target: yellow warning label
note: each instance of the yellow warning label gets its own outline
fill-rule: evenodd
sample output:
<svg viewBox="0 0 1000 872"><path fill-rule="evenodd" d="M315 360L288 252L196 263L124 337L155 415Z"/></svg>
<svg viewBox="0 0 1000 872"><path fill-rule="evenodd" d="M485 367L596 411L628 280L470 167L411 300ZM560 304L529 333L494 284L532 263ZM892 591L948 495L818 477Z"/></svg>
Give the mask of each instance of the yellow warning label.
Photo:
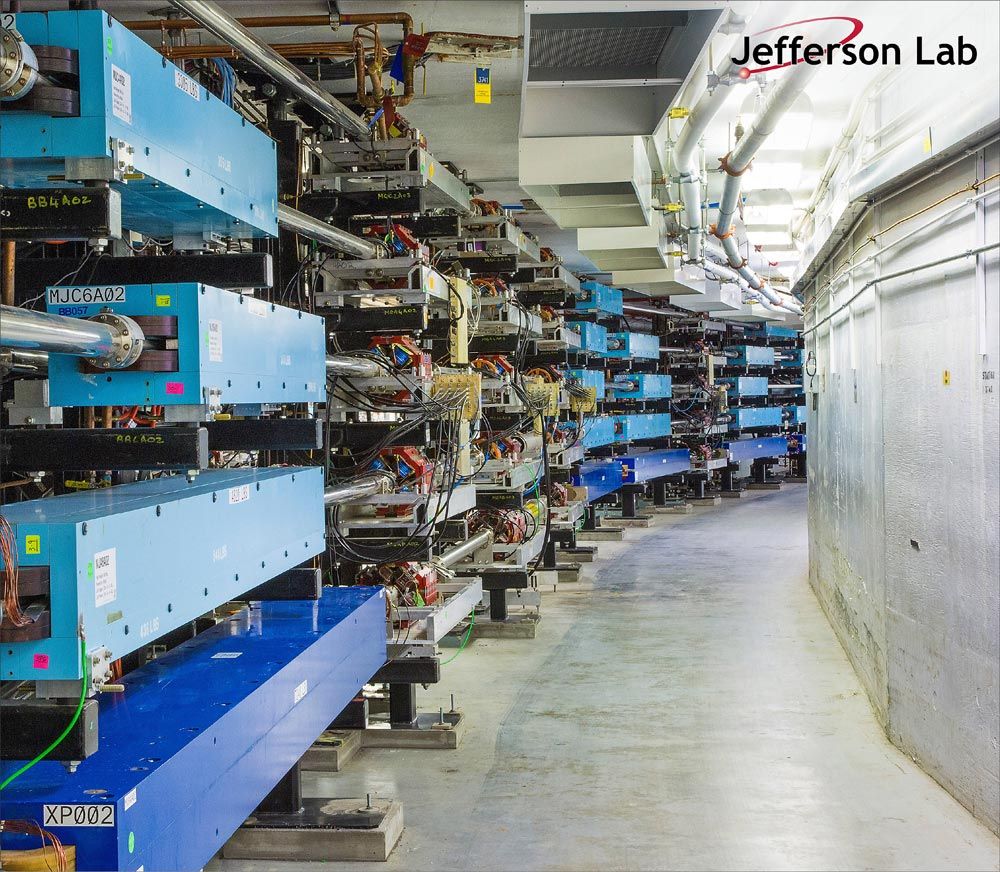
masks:
<svg viewBox="0 0 1000 872"><path fill-rule="evenodd" d="M171 304L171 295L156 295L155 299L155 303L157 307L169 307Z"/></svg>
<svg viewBox="0 0 1000 872"><path fill-rule="evenodd" d="M39 555L41 551L40 542L41 544L41 539L40 535L27 535L25 538L25 548L24 550L26 555Z"/></svg>
<svg viewBox="0 0 1000 872"><path fill-rule="evenodd" d="M474 102L478 104L491 104L491 72L489 67L475 67Z"/></svg>
<svg viewBox="0 0 1000 872"><path fill-rule="evenodd" d="M943 376L942 380L944 386L949 386L951 382L951 375L949 370L943 371Z"/></svg>

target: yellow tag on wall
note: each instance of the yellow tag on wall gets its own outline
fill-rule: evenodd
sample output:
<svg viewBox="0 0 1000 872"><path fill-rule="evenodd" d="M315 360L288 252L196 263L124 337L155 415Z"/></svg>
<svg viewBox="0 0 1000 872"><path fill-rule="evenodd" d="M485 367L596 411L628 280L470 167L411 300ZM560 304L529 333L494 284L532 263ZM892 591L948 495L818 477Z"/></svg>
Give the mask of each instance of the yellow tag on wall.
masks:
<svg viewBox="0 0 1000 872"><path fill-rule="evenodd" d="M478 104L491 104L491 71L489 67L475 67L474 102Z"/></svg>
<svg viewBox="0 0 1000 872"><path fill-rule="evenodd" d="M25 538L25 555L38 555L41 553L40 542L40 535L27 535Z"/></svg>
<svg viewBox="0 0 1000 872"><path fill-rule="evenodd" d="M156 295L155 299L155 303L157 307L169 307L171 304L171 295Z"/></svg>

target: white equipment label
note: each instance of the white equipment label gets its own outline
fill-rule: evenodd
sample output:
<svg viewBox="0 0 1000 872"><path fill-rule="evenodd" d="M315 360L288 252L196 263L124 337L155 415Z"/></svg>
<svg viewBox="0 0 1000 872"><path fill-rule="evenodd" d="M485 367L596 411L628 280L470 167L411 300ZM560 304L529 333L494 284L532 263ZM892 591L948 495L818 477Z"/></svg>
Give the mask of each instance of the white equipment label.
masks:
<svg viewBox="0 0 1000 872"><path fill-rule="evenodd" d="M115 601L117 596L116 552L116 548L112 548L95 554L93 559L95 592L95 606L100 607Z"/></svg>
<svg viewBox="0 0 1000 872"><path fill-rule="evenodd" d="M128 124L132 124L132 104L131 81L130 75L116 66L112 64L112 109L114 116Z"/></svg>
<svg viewBox="0 0 1000 872"><path fill-rule="evenodd" d="M7 29L16 29L16 19L14 13L2 13L0 16L0 27Z"/></svg>
<svg viewBox="0 0 1000 872"><path fill-rule="evenodd" d="M223 360L223 347L222 324L220 320L208 320L208 339L209 361L215 363L221 363Z"/></svg>
<svg viewBox="0 0 1000 872"><path fill-rule="evenodd" d="M308 691L308 683L306 679L295 688L293 696L293 705L299 703L306 695Z"/></svg>
<svg viewBox="0 0 1000 872"><path fill-rule="evenodd" d="M212 655L211 659L235 659L241 656L242 652L219 652L213 655Z"/></svg>
<svg viewBox="0 0 1000 872"><path fill-rule="evenodd" d="M242 485L229 489L229 495L228 500L229 504L235 504L244 502L249 500L250 496L250 485Z"/></svg>
<svg viewBox="0 0 1000 872"><path fill-rule="evenodd" d="M125 811L129 810L133 806L134 806L137 800L137 789L135 788L124 795L123 800L123 810Z"/></svg>
<svg viewBox="0 0 1000 872"><path fill-rule="evenodd" d="M86 304L120 302L126 302L126 292L124 286L83 286L79 287L68 287L50 288L47 292L47 302L54 305L67 304Z"/></svg>
<svg viewBox="0 0 1000 872"><path fill-rule="evenodd" d="M248 297L247 299L248 312L253 315L260 317L267 317L268 306L267 302L263 300Z"/></svg>
<svg viewBox="0 0 1000 872"><path fill-rule="evenodd" d="M115 805L81 804L44 804L43 809L43 826L72 827L113 827L115 823Z"/></svg>
<svg viewBox="0 0 1000 872"><path fill-rule="evenodd" d="M175 69L174 75L175 81L175 86L180 90L195 100L200 102L200 93L198 84L179 69Z"/></svg>

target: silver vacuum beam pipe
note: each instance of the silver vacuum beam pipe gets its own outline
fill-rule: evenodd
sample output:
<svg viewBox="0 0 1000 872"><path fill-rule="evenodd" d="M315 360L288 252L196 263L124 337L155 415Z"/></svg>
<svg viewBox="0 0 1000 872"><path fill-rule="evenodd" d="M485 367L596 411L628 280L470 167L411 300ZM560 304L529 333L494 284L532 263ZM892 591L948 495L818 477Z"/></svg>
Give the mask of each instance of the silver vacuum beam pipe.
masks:
<svg viewBox="0 0 1000 872"><path fill-rule="evenodd" d="M465 541L443 552L434 559L435 564L446 569L473 555L482 548L486 547L493 542L493 532L487 529L481 531Z"/></svg>
<svg viewBox="0 0 1000 872"><path fill-rule="evenodd" d="M379 250L372 244L363 239L288 206L279 203L278 210L278 223L287 229L348 255L365 260L376 259Z"/></svg>
<svg viewBox="0 0 1000 872"><path fill-rule="evenodd" d="M328 486L324 492L324 505L329 506L343 503L384 492L391 479L385 474L377 473L363 475L353 480Z"/></svg>
<svg viewBox="0 0 1000 872"><path fill-rule="evenodd" d="M341 126L353 138L368 137L369 131L364 121L279 54L274 49L221 9L217 3L210 0L172 0L173 4L202 25L204 29L234 48L247 60L275 81L284 86L326 118Z"/></svg>
<svg viewBox="0 0 1000 872"><path fill-rule="evenodd" d="M141 328L130 318L113 313L103 312L91 319L74 318L8 306L0 306L0 347L29 351L67 354L92 360L99 366L109 369L120 369L133 365L141 353L144 339Z"/></svg>
<svg viewBox="0 0 1000 872"><path fill-rule="evenodd" d="M0 352L0 372L7 370L11 372L22 374L45 374L48 369L48 353L41 351L30 351L18 349L11 349L5 352Z"/></svg>
<svg viewBox="0 0 1000 872"><path fill-rule="evenodd" d="M352 357L345 355L327 355L326 360L326 370L329 375L363 378L376 378L384 372L376 362L367 359Z"/></svg>

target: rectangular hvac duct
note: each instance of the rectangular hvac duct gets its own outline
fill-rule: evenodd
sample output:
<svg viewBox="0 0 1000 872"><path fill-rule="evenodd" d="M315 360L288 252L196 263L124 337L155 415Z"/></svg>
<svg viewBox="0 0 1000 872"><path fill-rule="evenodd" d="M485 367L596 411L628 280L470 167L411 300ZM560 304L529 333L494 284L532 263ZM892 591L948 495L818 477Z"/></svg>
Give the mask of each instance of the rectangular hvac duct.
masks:
<svg viewBox="0 0 1000 872"><path fill-rule="evenodd" d="M648 226L651 221L652 173L643 136L597 136L578 137L521 138L519 142L519 185L561 228Z"/></svg>

